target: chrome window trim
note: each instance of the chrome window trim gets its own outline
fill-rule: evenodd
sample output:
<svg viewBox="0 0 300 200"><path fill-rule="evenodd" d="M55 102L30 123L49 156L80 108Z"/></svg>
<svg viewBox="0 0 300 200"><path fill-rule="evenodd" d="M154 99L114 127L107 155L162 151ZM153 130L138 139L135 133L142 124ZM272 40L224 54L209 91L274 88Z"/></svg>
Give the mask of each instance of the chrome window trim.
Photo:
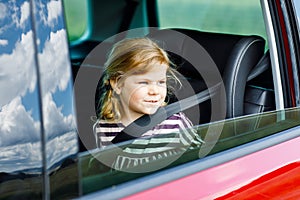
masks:
<svg viewBox="0 0 300 200"><path fill-rule="evenodd" d="M276 110L280 110L284 109L284 103L282 85L281 75L280 71L278 54L276 41L275 38L274 27L272 21L270 12L270 8L267 0L261 0L261 4L265 21L267 36L268 34L268 42L269 46L270 56L272 67L272 72L274 83Z"/></svg>

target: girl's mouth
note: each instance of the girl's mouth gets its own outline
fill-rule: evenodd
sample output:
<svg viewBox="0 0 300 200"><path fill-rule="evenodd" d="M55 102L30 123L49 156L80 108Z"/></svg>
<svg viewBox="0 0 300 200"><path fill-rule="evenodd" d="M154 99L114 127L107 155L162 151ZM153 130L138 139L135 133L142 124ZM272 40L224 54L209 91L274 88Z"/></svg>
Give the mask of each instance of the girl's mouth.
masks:
<svg viewBox="0 0 300 200"><path fill-rule="evenodd" d="M145 102L155 103L158 101L150 100L152 101L147 101Z"/></svg>
<svg viewBox="0 0 300 200"><path fill-rule="evenodd" d="M157 100L145 100L146 103L156 103L160 101Z"/></svg>

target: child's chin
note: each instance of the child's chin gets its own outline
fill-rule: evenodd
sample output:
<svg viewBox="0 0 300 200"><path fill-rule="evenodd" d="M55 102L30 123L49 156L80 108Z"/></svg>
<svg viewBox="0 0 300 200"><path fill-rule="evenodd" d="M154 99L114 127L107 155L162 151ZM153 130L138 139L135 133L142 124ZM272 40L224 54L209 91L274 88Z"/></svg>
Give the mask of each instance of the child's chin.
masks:
<svg viewBox="0 0 300 200"><path fill-rule="evenodd" d="M157 113L155 112L159 109L157 108L153 109L150 109L145 111L144 114L153 115L151 114Z"/></svg>

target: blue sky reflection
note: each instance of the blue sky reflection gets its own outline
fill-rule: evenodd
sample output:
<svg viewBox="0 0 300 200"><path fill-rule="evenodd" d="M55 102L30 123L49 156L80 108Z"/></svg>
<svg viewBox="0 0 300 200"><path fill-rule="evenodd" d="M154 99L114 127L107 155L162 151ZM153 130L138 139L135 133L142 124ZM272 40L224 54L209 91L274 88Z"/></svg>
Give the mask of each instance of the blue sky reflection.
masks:
<svg viewBox="0 0 300 200"><path fill-rule="evenodd" d="M41 167L40 122L36 72L34 58L33 33L30 21L30 6L29 1L18 1L0 2L0 89L2 94L0 98L0 172L9 172L28 169L36 169ZM38 56L39 60L42 86L43 111L44 123L47 139L48 137L47 149L51 149L51 154L47 152L47 159L49 168L54 164L64 158L77 152L77 138L74 112L70 96L72 96L72 87L70 66L70 62L68 58L68 49L66 37L66 31L63 24L63 13L60 1L36 1L36 15L38 43Z"/></svg>

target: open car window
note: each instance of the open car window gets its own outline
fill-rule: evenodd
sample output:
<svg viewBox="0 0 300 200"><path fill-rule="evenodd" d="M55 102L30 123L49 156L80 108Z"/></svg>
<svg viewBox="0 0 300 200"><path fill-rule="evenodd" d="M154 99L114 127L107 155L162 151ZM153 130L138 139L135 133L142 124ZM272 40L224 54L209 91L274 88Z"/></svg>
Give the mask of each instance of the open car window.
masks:
<svg viewBox="0 0 300 200"><path fill-rule="evenodd" d="M218 0L207 1L205 0L191 1L187 4L180 0L157 0L158 18L159 27L166 28L175 27L186 28L190 28L205 31L221 33L229 33L243 35L259 35L267 40L262 11L259 0L248 0L241 2L237 1L225 0L226 1ZM227 12L229 8L231 12Z"/></svg>

